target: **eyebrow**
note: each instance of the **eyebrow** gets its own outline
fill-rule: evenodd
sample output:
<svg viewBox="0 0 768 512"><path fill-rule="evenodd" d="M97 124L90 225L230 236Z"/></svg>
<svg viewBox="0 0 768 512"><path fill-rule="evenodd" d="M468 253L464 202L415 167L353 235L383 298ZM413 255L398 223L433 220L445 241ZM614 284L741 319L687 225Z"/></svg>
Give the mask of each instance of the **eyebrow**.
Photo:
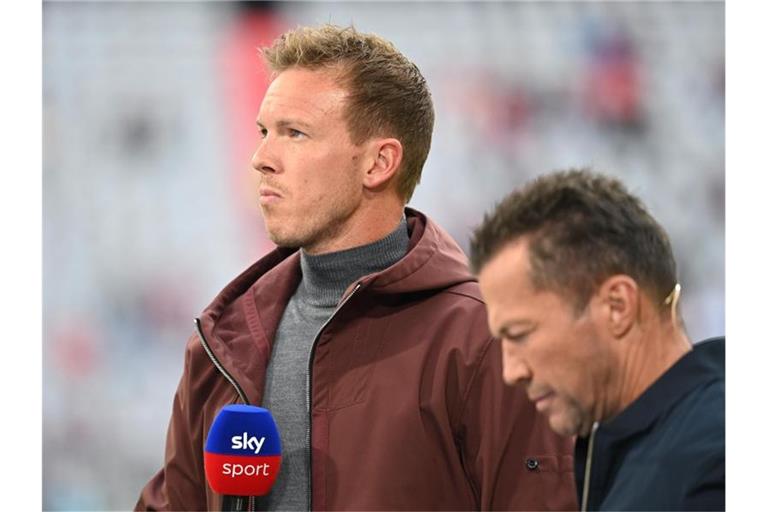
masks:
<svg viewBox="0 0 768 512"><path fill-rule="evenodd" d="M308 129L312 127L305 122L295 119L281 119L276 122L277 129L292 126L296 126ZM265 128L262 122L257 120L257 125L261 128Z"/></svg>

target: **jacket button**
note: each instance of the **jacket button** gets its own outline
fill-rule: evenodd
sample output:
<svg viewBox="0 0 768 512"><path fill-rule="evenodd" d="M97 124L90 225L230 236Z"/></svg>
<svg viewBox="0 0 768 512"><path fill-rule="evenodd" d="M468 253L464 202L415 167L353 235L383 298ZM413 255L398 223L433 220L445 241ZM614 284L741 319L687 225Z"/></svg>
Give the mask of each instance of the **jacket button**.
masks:
<svg viewBox="0 0 768 512"><path fill-rule="evenodd" d="M533 458L530 458L526 459L525 464L528 470L532 471L536 470L539 466L539 462L537 459Z"/></svg>

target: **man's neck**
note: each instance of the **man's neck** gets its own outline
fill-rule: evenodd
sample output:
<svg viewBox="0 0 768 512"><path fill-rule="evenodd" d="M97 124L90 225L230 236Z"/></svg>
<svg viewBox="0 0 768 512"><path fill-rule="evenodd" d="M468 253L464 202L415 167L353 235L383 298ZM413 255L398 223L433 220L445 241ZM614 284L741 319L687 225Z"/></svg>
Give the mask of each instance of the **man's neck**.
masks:
<svg viewBox="0 0 768 512"><path fill-rule="evenodd" d="M335 306L345 289L360 277L384 270L399 260L407 253L409 242L406 219L402 216L399 222L392 231L382 238L371 243L348 249L315 255L301 251L300 263L302 272L302 281L298 291L310 303L320 306Z"/></svg>
<svg viewBox="0 0 768 512"><path fill-rule="evenodd" d="M662 322L653 322L648 326L637 326L637 332L633 333L633 339L622 340L626 345L622 359L620 375L619 390L617 401L617 410L610 416L614 416L625 409L681 358L692 349L692 344L683 330L669 320Z"/></svg>
<svg viewBox="0 0 768 512"><path fill-rule="evenodd" d="M370 244L385 237L394 231L397 227L404 215L404 206L399 198L389 197L369 202L362 206L340 225L333 227L331 231L326 233L314 242L301 247L306 254L315 255L341 251Z"/></svg>

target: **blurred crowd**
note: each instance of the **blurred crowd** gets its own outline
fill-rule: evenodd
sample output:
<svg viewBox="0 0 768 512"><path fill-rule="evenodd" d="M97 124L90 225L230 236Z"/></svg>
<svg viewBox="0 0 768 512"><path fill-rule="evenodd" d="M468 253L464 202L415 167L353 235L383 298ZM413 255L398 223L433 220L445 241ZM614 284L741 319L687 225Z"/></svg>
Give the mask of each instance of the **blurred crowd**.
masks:
<svg viewBox="0 0 768 512"><path fill-rule="evenodd" d="M129 509L142 485L161 465L172 396L181 373L185 343L193 330L192 320L226 283L273 246L263 232L249 160L258 140L255 119L268 78L256 50L285 29L301 24L334 23L381 34L417 63L431 86L437 117L431 152L411 205L433 216L467 249L469 233L495 201L526 180L549 170L585 165L621 177L669 231L681 273L683 314L692 340L724 333L724 51L724 4L716 2L325 3L153 2L59 2L43 4L43 429L43 505L46 510Z"/></svg>

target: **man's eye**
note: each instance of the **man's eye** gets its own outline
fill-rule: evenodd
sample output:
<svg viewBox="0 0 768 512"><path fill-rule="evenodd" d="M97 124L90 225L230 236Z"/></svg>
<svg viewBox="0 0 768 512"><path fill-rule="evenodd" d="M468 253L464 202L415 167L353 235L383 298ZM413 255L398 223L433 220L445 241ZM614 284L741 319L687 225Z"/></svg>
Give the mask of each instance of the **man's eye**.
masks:
<svg viewBox="0 0 768 512"><path fill-rule="evenodd" d="M528 332L524 332L526 333L514 334L507 334L503 337L507 340L513 343L520 343L526 340L529 334Z"/></svg>
<svg viewBox="0 0 768 512"><path fill-rule="evenodd" d="M267 137L267 132L266 128L262 128L261 130L260 128L260 132L262 139Z"/></svg>
<svg viewBox="0 0 768 512"><path fill-rule="evenodd" d="M289 137L294 138L299 138L307 136L302 132L298 130L294 129L288 129Z"/></svg>

